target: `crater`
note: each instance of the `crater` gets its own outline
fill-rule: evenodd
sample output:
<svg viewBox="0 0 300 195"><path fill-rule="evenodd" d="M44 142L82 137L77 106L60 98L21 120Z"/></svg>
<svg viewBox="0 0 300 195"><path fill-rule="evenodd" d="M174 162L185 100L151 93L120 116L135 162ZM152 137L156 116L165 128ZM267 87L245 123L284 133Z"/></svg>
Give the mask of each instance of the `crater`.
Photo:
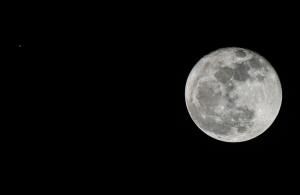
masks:
<svg viewBox="0 0 300 195"><path fill-rule="evenodd" d="M237 96L235 97L234 98L229 96L229 94L226 94L225 97L227 101L227 104L226 104L228 108L234 108L235 106L235 100L239 99L238 98Z"/></svg>
<svg viewBox="0 0 300 195"><path fill-rule="evenodd" d="M226 93L229 93L235 89L235 86L233 82L231 81L227 82L225 85Z"/></svg>

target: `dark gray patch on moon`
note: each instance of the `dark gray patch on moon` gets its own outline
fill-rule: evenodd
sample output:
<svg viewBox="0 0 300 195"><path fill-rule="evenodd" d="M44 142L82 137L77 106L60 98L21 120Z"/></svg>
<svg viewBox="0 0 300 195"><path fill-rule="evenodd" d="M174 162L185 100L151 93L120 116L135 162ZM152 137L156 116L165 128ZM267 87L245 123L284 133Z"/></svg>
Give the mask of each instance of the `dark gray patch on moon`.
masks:
<svg viewBox="0 0 300 195"><path fill-rule="evenodd" d="M264 81L265 77L266 76L260 75L256 75L256 79L259 81Z"/></svg>
<svg viewBox="0 0 300 195"><path fill-rule="evenodd" d="M229 82L225 84L225 93L224 97L227 101L226 105L228 108L232 108L235 107L235 100L239 98L237 96L233 97L230 96L230 93L235 90L236 87L235 86L232 81L229 81Z"/></svg>
<svg viewBox="0 0 300 195"><path fill-rule="evenodd" d="M247 130L248 129L244 126L241 126L237 127L237 132L240 133L245 133Z"/></svg>
<svg viewBox="0 0 300 195"><path fill-rule="evenodd" d="M242 49L238 49L239 50L235 51L235 54L236 56L241 58L246 56L245 50L244 52Z"/></svg>
<svg viewBox="0 0 300 195"><path fill-rule="evenodd" d="M248 73L249 69L250 69L248 65L245 63L236 63L236 68L234 69L234 73L233 78L238 81L246 81L249 77L250 79L250 75Z"/></svg>
<svg viewBox="0 0 300 195"><path fill-rule="evenodd" d="M198 92L196 95L197 100L200 105L206 110L206 113L212 113L212 108L213 108L218 105L219 98L221 97L221 92L215 92L215 90L213 84L209 82L204 82L200 84L198 88Z"/></svg>
<svg viewBox="0 0 300 195"><path fill-rule="evenodd" d="M225 83L229 81L232 77L234 72L232 68L228 67L220 67L216 73L214 75L217 80L222 83Z"/></svg>
<svg viewBox="0 0 300 195"><path fill-rule="evenodd" d="M255 69L262 69L263 68L263 64L260 62L258 58L254 56L253 58L252 56L252 58L248 60L250 66Z"/></svg>
<svg viewBox="0 0 300 195"><path fill-rule="evenodd" d="M264 81L265 77L264 74L265 74L269 71L268 68L267 64L263 63L259 61L259 57L255 56L248 60L248 62L249 66L254 69L258 71L260 73L254 77L259 81L259 82Z"/></svg>

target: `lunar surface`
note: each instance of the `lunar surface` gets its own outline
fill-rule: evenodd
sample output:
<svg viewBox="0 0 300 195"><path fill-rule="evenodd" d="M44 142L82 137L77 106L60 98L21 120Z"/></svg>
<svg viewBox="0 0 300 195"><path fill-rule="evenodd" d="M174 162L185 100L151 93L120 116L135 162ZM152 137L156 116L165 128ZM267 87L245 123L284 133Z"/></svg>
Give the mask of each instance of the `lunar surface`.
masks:
<svg viewBox="0 0 300 195"><path fill-rule="evenodd" d="M267 130L274 121L278 114L281 106L282 98L282 91L280 81L276 72L269 62L263 57L256 52L241 48L222 48L211 53L203 57L193 68L188 77L185 90L185 99L188 111L195 124L206 134L218 140L228 142L243 142L255 138Z"/></svg>

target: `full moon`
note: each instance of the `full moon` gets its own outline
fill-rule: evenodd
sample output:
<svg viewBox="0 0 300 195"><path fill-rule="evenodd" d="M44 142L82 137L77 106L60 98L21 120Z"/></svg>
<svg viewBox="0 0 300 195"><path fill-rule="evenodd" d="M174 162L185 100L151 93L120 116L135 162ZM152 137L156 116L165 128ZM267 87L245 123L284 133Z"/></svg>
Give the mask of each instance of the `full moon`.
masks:
<svg viewBox="0 0 300 195"><path fill-rule="evenodd" d="M247 49L235 47L229 48L222 48L212 52L200 59L193 68L190 73L187 80L185 90L185 100L188 111L192 119L199 129L209 136L218 140L228 142L241 142L250 140L260 135L264 132L271 126L278 114L281 106L282 98L282 90L279 78L275 70L267 60L256 52Z"/></svg>

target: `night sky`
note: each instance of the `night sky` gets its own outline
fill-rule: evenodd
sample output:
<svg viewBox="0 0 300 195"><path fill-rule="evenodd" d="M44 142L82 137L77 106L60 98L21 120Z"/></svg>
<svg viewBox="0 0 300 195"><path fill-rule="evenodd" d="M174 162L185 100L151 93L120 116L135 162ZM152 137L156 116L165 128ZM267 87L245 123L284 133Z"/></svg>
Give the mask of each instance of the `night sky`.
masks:
<svg viewBox="0 0 300 195"><path fill-rule="evenodd" d="M271 9L267 6L256 6L240 9L225 9L223 5L218 6L193 4L137 4L92 6L75 4L56 6L52 9L46 6L33 12L24 11L11 26L3 38L2 68L5 103L5 121L10 125L2 132L7 153L19 159L50 159L62 159L73 162L76 158L92 160L96 164L106 160L117 166L118 162L128 163L129 168L133 164L149 166L164 165L182 170L187 167L198 169L201 165L225 163L220 166L226 166L232 162L238 162L246 166L262 161L265 166L269 159L282 159L296 164L299 153L298 96L299 48L299 31L297 27L297 12L290 7L276 6ZM223 47L242 47L258 52L270 62L278 74L282 85L283 97L281 109L274 123L266 132L254 139L243 143L226 143L215 140L200 131L191 119L186 108L184 94L186 80L192 68L202 57L210 52ZM283 9L287 14L279 14Z"/></svg>

